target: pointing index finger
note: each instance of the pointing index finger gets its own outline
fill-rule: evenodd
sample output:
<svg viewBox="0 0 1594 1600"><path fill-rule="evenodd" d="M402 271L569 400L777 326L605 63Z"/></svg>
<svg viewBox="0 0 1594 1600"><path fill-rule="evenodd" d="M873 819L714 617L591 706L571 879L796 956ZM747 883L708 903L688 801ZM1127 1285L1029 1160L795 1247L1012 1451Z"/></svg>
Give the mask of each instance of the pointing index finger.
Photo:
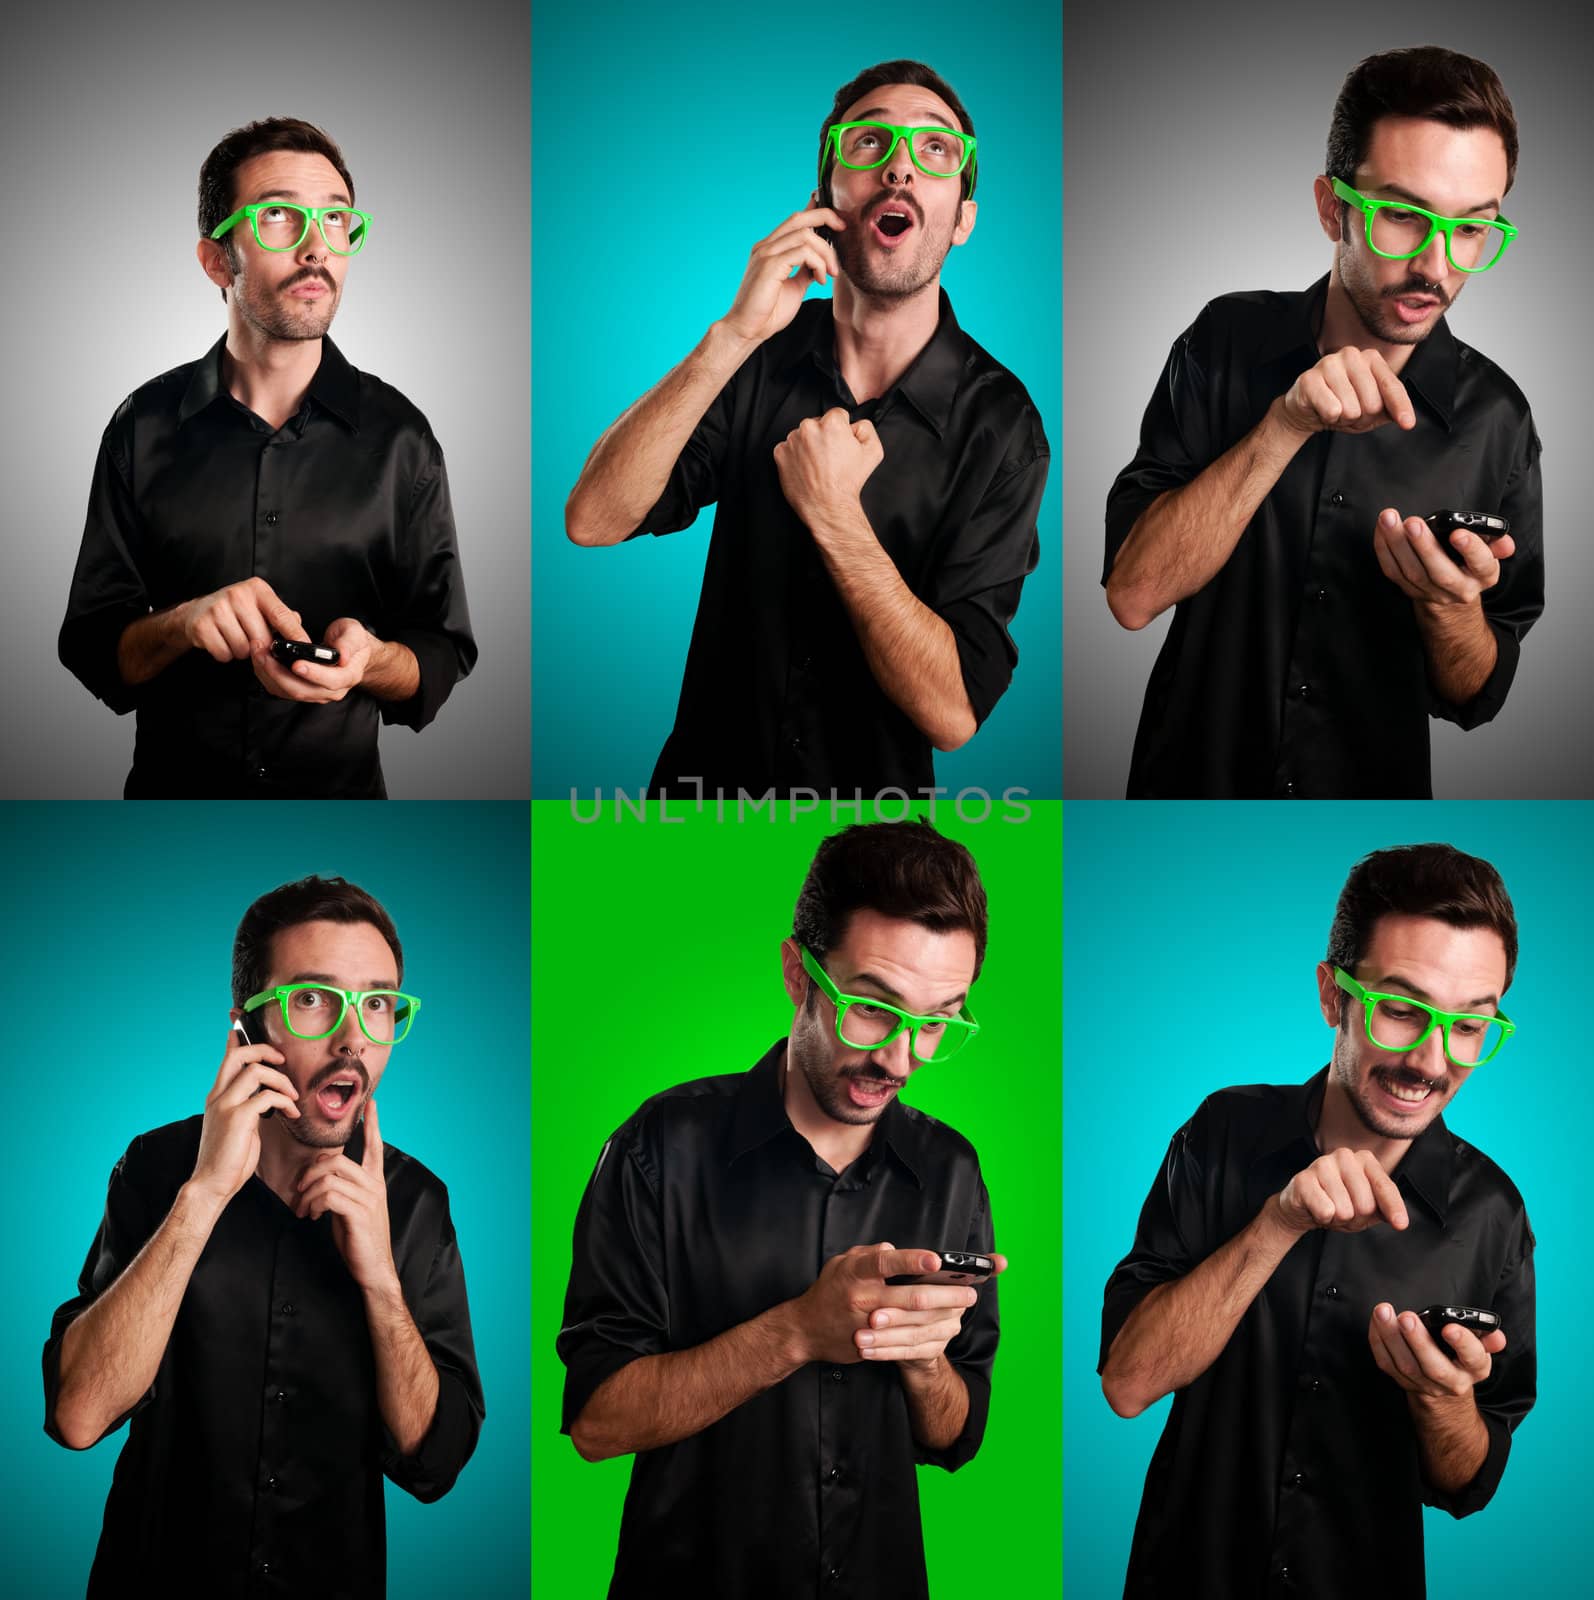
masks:
<svg viewBox="0 0 1594 1600"><path fill-rule="evenodd" d="M1381 1212L1396 1229L1403 1229L1409 1224L1409 1217L1397 1186L1375 1158L1369 1157L1365 1165L1365 1170Z"/></svg>
<svg viewBox="0 0 1594 1600"><path fill-rule="evenodd" d="M1414 428L1416 420L1414 410L1404 385L1389 367L1383 357L1375 353L1374 357L1369 363L1369 368L1383 397L1386 410L1400 428L1408 430Z"/></svg>
<svg viewBox="0 0 1594 1600"><path fill-rule="evenodd" d="M384 1148L380 1133L376 1100L374 1094L367 1100L364 1118L365 1143L362 1158L362 1165L378 1173L382 1171Z"/></svg>
<svg viewBox="0 0 1594 1600"><path fill-rule="evenodd" d="M883 1278L902 1275L913 1275L935 1271L939 1266L939 1257L927 1251L915 1249L882 1249L877 1254L872 1272Z"/></svg>

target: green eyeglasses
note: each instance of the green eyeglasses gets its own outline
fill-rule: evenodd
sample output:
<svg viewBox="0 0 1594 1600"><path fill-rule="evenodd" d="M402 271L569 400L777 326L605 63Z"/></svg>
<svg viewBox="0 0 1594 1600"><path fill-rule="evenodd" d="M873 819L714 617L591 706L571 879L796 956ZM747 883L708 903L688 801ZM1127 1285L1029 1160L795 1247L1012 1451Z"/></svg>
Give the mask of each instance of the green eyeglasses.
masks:
<svg viewBox="0 0 1594 1600"><path fill-rule="evenodd" d="M283 252L297 249L307 235L312 222L316 224L327 247L333 254L348 255L356 254L363 246L371 219L370 214L344 206L308 207L277 201L246 204L220 224L209 237L217 241L242 220L248 219L257 243L264 251Z"/></svg>
<svg viewBox="0 0 1594 1600"><path fill-rule="evenodd" d="M365 991L340 989L320 983L302 982L277 987L253 996L242 1007L248 1013L274 1000L279 1001L284 1025L295 1038L312 1041L328 1038L340 1028L349 1005L353 1003L361 1032L375 1045L388 1046L400 1042L407 1034L421 1003L418 998L396 991L381 990Z"/></svg>
<svg viewBox="0 0 1594 1600"><path fill-rule="evenodd" d="M1444 233L1447 258L1454 269L1469 273L1484 272L1498 262L1519 231L1503 218L1446 218L1401 200L1370 199L1335 177L1331 182L1335 195L1364 212L1368 245L1376 255L1392 260L1411 260L1427 249L1437 233Z"/></svg>
<svg viewBox="0 0 1594 1600"><path fill-rule="evenodd" d="M878 1049L890 1044L906 1030L909 1034L909 1047L914 1059L924 1065L941 1063L956 1055L981 1027L965 1005L957 1018L914 1014L876 998L842 994L807 949L800 947L803 967L836 1009L836 1033L842 1043L859 1050Z"/></svg>
<svg viewBox="0 0 1594 1600"><path fill-rule="evenodd" d="M957 176L974 157L976 138L938 126L910 127L867 121L832 124L827 130L825 149L821 157L821 177L824 169L824 160L833 146L839 163L852 170L872 170L887 164L900 141L906 140L914 165L927 175L948 178ZM968 191L972 194L978 163L969 174Z"/></svg>
<svg viewBox="0 0 1594 1600"><path fill-rule="evenodd" d="M1445 1011L1413 998L1368 990L1342 969L1334 967L1335 984L1364 1005L1367 1037L1373 1044L1387 1051L1406 1052L1419 1047L1437 1028L1441 1028L1444 1053L1453 1064L1466 1069L1481 1065L1493 1058L1517 1026L1502 1015L1485 1015Z"/></svg>

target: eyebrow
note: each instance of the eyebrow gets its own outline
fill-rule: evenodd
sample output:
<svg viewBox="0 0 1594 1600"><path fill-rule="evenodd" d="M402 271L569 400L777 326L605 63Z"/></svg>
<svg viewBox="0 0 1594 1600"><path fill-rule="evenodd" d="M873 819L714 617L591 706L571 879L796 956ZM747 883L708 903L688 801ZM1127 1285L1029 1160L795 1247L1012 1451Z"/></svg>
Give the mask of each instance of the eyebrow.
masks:
<svg viewBox="0 0 1594 1600"><path fill-rule="evenodd" d="M1400 985L1399 994L1423 1001L1442 1010L1448 1008L1438 1007L1432 996L1412 981L1395 973L1390 973L1367 987L1386 992L1398 992L1386 989L1388 985ZM1491 994L1475 999L1460 1010L1471 1013L1481 1006L1492 1006L1498 1011L1499 997Z"/></svg>
<svg viewBox="0 0 1594 1600"><path fill-rule="evenodd" d="M344 986L336 976L319 972L302 972L284 980L279 987L297 983L319 983L342 990ZM356 987L367 990L396 990L396 980L391 982L384 980L370 980Z"/></svg>
<svg viewBox="0 0 1594 1600"><path fill-rule="evenodd" d="M854 122L864 120L888 118L891 113L887 107L871 107L859 112L855 116L842 120ZM957 131L954 118L949 113L943 118L937 113L937 120L930 123L911 124L913 126L931 126L944 128L948 131ZM918 115L927 115L928 113L921 111Z"/></svg>
<svg viewBox="0 0 1594 1600"><path fill-rule="evenodd" d="M904 1010L910 1010L900 993L874 974L865 972L854 975L851 983L870 983L880 991L881 995ZM954 997L943 1001L936 1010L943 1011L961 1007L968 997L966 989ZM843 988L843 992L851 992Z"/></svg>
<svg viewBox="0 0 1594 1600"><path fill-rule="evenodd" d="M1397 184L1387 183L1380 186L1389 196L1406 200L1435 214L1448 216L1452 214L1442 212L1429 200ZM1489 209L1499 212L1500 204L1499 199L1491 198L1457 214L1461 216L1470 216Z"/></svg>
<svg viewBox="0 0 1594 1600"><path fill-rule="evenodd" d="M252 203L261 203L269 199L283 199L304 204L303 196L297 191L286 189L272 189L256 194ZM352 202L341 189L327 199L326 204L352 206Z"/></svg>

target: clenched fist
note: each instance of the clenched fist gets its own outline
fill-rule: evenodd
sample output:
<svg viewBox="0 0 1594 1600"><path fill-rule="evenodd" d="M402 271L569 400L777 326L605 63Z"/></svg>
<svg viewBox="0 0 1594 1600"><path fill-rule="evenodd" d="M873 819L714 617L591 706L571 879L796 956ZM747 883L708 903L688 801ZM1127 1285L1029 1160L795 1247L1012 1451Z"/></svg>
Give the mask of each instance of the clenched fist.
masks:
<svg viewBox="0 0 1594 1600"><path fill-rule="evenodd" d="M1341 1148L1324 1155L1295 1175L1277 1197L1281 1220L1292 1233L1303 1234L1315 1228L1354 1233L1387 1222L1399 1230L1408 1226L1409 1218L1398 1188L1372 1153Z"/></svg>
<svg viewBox="0 0 1594 1600"><path fill-rule="evenodd" d="M1325 355L1296 381L1280 402L1284 422L1299 433L1312 434L1328 430L1359 434L1393 421L1404 430L1415 428L1415 413L1405 388L1379 351L1348 348Z"/></svg>
<svg viewBox="0 0 1594 1600"><path fill-rule="evenodd" d="M836 406L816 419L805 419L773 452L783 494L804 523L815 533L859 511L861 488L884 458L884 450L874 426L866 420L850 424L846 410Z"/></svg>

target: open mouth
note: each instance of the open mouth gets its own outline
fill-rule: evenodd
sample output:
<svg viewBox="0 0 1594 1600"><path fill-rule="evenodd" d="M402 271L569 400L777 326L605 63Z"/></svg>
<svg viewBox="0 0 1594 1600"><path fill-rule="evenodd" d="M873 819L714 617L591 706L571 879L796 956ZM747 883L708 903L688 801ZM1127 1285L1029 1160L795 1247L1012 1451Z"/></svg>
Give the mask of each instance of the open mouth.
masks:
<svg viewBox="0 0 1594 1600"><path fill-rule="evenodd" d="M1407 1072L1379 1071L1374 1076L1380 1089L1388 1100L1405 1109L1415 1109L1425 1104L1429 1098L1442 1095L1444 1080L1432 1081Z"/></svg>
<svg viewBox="0 0 1594 1600"><path fill-rule="evenodd" d="M849 1076L847 1080L848 1095L854 1105L864 1108L872 1108L884 1105L896 1091L897 1085L890 1080Z"/></svg>
<svg viewBox="0 0 1594 1600"><path fill-rule="evenodd" d="M315 1091L315 1101L324 1116L333 1121L339 1120L352 1105L358 1095L360 1080L356 1074L348 1074L328 1081Z"/></svg>
<svg viewBox="0 0 1594 1600"><path fill-rule="evenodd" d="M914 215L905 207L889 205L875 212L870 220L872 229L877 240L891 248L915 226Z"/></svg>

